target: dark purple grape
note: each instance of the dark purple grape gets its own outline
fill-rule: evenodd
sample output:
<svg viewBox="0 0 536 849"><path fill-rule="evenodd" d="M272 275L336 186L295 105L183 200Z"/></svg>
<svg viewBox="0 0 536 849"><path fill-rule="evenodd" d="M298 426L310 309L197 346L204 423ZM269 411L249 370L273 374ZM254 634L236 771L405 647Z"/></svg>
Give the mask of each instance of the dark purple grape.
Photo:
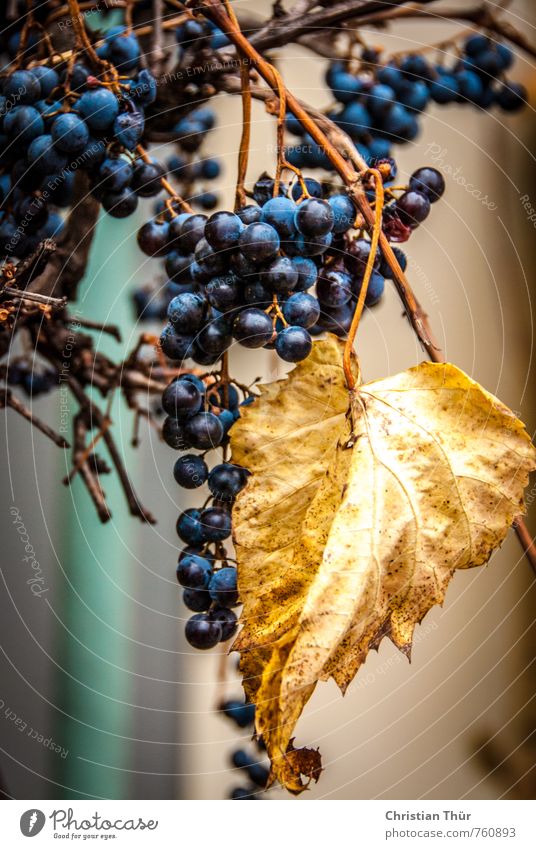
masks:
<svg viewBox="0 0 536 849"><path fill-rule="evenodd" d="M288 362L299 362L307 357L311 351L312 347L312 340L310 335L306 329L296 326L289 326L278 333L275 342L275 349L278 355L284 360Z"/></svg>
<svg viewBox="0 0 536 849"><path fill-rule="evenodd" d="M168 317L170 322L176 330L180 333L192 334L199 330L203 325L205 318L205 310L206 306L204 298L199 295L191 293L184 293L177 296L170 301L167 312Z"/></svg>
<svg viewBox="0 0 536 849"><path fill-rule="evenodd" d="M266 262L275 257L280 247L280 240L277 232L271 225L260 222L246 226L242 232L238 241L239 247L243 254L249 259L256 263L261 263Z"/></svg>
<svg viewBox="0 0 536 849"><path fill-rule="evenodd" d="M425 196L432 203L436 202L443 194L445 190L445 182L443 177L438 170L430 167L422 167L414 172L410 177L409 186L409 190L419 192Z"/></svg>
<svg viewBox="0 0 536 849"><path fill-rule="evenodd" d="M178 582L184 587L195 589L207 589L209 585L212 575L212 566L210 562L202 556L194 555L187 555L179 560L176 573Z"/></svg>
<svg viewBox="0 0 536 849"><path fill-rule="evenodd" d="M299 292L290 296L283 306L283 314L287 322L291 325L308 328L316 324L320 315L320 306L318 301L315 297L303 292Z"/></svg>
<svg viewBox="0 0 536 849"><path fill-rule="evenodd" d="M259 348L271 341L273 334L273 326L272 319L264 312L257 308L251 307L242 310L235 320L233 326L233 335L242 345L248 348Z"/></svg>
<svg viewBox="0 0 536 849"><path fill-rule="evenodd" d="M430 211L430 202L428 198L419 191L413 190L409 190L399 197L396 202L396 209L402 222L412 228L417 227L420 223L426 219Z"/></svg>
<svg viewBox="0 0 536 849"><path fill-rule="evenodd" d="M240 236L244 229L244 225L240 218L232 212L221 211L212 215L206 223L204 235L207 241L215 251L225 250L236 246Z"/></svg>
<svg viewBox="0 0 536 849"><path fill-rule="evenodd" d="M238 601L237 572L235 568L229 567L224 567L211 576L208 588L212 600L224 607L229 608L235 606Z"/></svg>
<svg viewBox="0 0 536 849"><path fill-rule="evenodd" d="M232 527L231 520L231 516L228 510L220 507L210 507L205 509L201 512L200 519L203 529L203 533L205 541L214 542L223 540L230 536Z"/></svg>
<svg viewBox="0 0 536 849"><path fill-rule="evenodd" d="M222 628L219 622L211 618L209 614L201 613L197 613L186 623L185 630L185 635L188 642L196 649L205 650L212 648L222 639Z"/></svg>
<svg viewBox="0 0 536 849"><path fill-rule="evenodd" d="M174 417L168 416L164 421L162 428L162 436L167 445L175 450L187 450L192 447L185 435L183 425L177 421Z"/></svg>
<svg viewBox="0 0 536 849"><path fill-rule="evenodd" d="M200 487L207 481L209 473L208 468L204 460L197 455L191 454L186 454L177 459L174 465L173 472L176 482L182 487L186 489L194 489Z"/></svg>
<svg viewBox="0 0 536 849"><path fill-rule="evenodd" d="M304 200L298 205L295 220L297 229L306 237L317 237L326 235L332 230L334 222L334 213L328 201L316 198L309 198Z"/></svg>
<svg viewBox="0 0 536 849"><path fill-rule="evenodd" d="M167 221L159 221L155 220L146 222L139 230L137 236L138 245L144 254L153 257L160 257L165 256L169 252L171 248L169 240L169 225Z"/></svg>
<svg viewBox="0 0 536 849"><path fill-rule="evenodd" d="M185 588L183 592L183 601L186 607L195 612L203 612L208 610L212 604L212 600L207 590L199 589ZM222 623L219 618L220 626Z"/></svg>
<svg viewBox="0 0 536 849"><path fill-rule="evenodd" d="M260 278L263 285L272 293L280 293L292 290L298 281L298 272L291 259L282 256L277 258L265 269L261 271Z"/></svg>
<svg viewBox="0 0 536 849"><path fill-rule="evenodd" d="M238 622L236 614L230 609L226 607L215 607L210 612L210 618L219 623L222 629L222 634L221 641L224 642L228 640L235 635L238 627Z"/></svg>
<svg viewBox="0 0 536 849"><path fill-rule="evenodd" d="M201 412L188 420L185 425L185 435L193 447L202 450L218 447L221 443L224 435L222 425L217 416L210 412Z"/></svg>

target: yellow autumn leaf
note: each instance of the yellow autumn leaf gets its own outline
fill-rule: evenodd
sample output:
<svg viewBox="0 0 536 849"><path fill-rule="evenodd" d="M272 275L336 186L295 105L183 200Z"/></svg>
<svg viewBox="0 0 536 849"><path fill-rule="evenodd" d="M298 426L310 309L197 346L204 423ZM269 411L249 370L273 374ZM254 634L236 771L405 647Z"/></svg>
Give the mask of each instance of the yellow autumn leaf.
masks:
<svg viewBox="0 0 536 849"><path fill-rule="evenodd" d="M433 605L442 603L454 570L484 564L504 538L514 518L524 511L523 492L530 471L536 468L536 452L521 422L499 401L452 364L425 363L389 378L362 385L348 395L342 370L342 343L333 336L314 344L312 355L284 380L262 388L262 395L243 415L232 431L233 460L248 467L253 475L234 506L234 522L243 626L234 647L240 651L246 694L256 705L256 730L263 738L272 762L272 776L294 793L305 788L301 776L319 778L320 763L317 751L294 749L291 737L296 723L317 682L333 677L344 692L370 650L386 635L409 656L414 628Z"/></svg>

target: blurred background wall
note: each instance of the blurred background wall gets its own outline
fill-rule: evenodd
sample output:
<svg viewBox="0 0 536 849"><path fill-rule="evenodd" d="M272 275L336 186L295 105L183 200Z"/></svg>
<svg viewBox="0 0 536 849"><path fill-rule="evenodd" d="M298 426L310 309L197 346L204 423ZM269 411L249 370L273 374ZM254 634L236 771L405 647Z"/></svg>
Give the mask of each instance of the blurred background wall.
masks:
<svg viewBox="0 0 536 849"><path fill-rule="evenodd" d="M102 527L77 480L70 489L60 486L70 459L10 412L2 419L1 569L4 597L0 627L0 764L8 794L17 798L222 798L237 779L228 770L228 757L240 737L213 709L220 694L221 656L190 651L183 635L184 611L174 577L177 540L173 528L182 497L171 476L172 454L148 429L138 450L130 448L132 421L127 409L115 404L116 433L138 491L160 521L151 529L130 518L113 478L106 481L114 518ZM455 575L443 609L435 608L418 628L411 666L389 643L371 655L343 700L332 683L319 686L298 727L297 743L320 745L326 769L319 784L302 798L468 798L531 797L534 793L534 579L512 532L486 568ZM535 125L533 107L514 117L451 106L429 109L418 140L396 151L401 183L419 165L432 164L444 172L448 191L407 245L410 279L448 356L518 413L533 434L536 420L533 360L534 224L528 218L524 196L536 207ZM119 322L124 334L122 345L99 338L98 345L118 358L138 339L128 293L160 268L142 257L133 240L140 219L120 222L102 219L79 300L80 316ZM379 307L365 316L358 339L366 379L393 373L423 359L393 289ZM322 78L326 62L293 45L276 54L286 82L299 97L320 107L330 103ZM225 162L222 191L226 205L232 203L241 113L239 97L223 96L216 103L220 129L206 148ZM365 31L365 41L401 51L443 40L459 28L446 24L398 23L396 37ZM275 122L255 103L250 179L274 165ZM280 370L267 353L231 351L232 372L245 379ZM42 596L33 596L26 581L32 574L19 535L22 522L43 572ZM530 0L513 3L525 35L536 43L536 9ZM512 76L528 85L532 104L536 93L534 65L520 54ZM33 402L35 412L52 423L60 423L58 395ZM240 2L242 10L269 14L270 2ZM227 695L240 694L232 660L228 666ZM529 526L536 528L529 505Z"/></svg>

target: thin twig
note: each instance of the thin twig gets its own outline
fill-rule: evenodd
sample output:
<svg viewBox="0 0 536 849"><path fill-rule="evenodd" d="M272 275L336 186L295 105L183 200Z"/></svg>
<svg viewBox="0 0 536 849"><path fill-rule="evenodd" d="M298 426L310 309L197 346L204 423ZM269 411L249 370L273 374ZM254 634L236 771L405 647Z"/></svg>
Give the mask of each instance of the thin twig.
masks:
<svg viewBox="0 0 536 849"><path fill-rule="evenodd" d="M43 422L28 409L13 393L11 389L3 386L0 390L0 408L9 407L19 414L54 442L59 448L69 448L69 443L59 434L54 431L50 426Z"/></svg>

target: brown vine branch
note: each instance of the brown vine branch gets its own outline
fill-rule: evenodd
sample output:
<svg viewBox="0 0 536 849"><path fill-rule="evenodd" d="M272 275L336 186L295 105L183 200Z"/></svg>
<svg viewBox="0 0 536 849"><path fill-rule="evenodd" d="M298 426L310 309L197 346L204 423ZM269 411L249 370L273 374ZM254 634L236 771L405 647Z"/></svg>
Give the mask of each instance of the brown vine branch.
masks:
<svg viewBox="0 0 536 849"><path fill-rule="evenodd" d="M14 394L10 388L6 387L0 387L0 408L10 407L12 409L28 421L35 427L53 441L59 448L69 448L69 444L61 435L57 433L47 424L43 422L28 409Z"/></svg>

